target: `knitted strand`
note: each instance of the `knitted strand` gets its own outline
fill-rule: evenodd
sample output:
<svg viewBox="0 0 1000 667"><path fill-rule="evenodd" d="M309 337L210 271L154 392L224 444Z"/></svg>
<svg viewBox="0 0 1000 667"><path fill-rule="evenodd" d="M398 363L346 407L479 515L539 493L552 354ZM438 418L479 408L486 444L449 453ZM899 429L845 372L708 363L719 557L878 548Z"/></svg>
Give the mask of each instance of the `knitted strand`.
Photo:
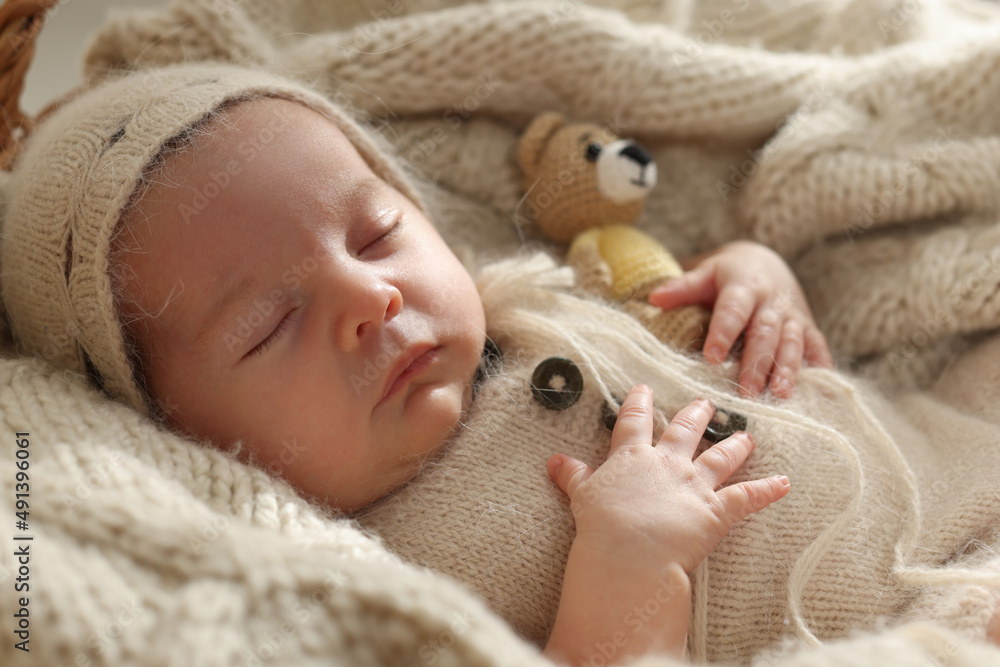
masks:
<svg viewBox="0 0 1000 667"><path fill-rule="evenodd" d="M707 661L707 635L706 630L708 622L708 586L709 580L708 563L707 559L702 561L693 573L693 604L688 641L690 661L703 664Z"/></svg>
<svg viewBox="0 0 1000 667"><path fill-rule="evenodd" d="M891 458L910 498L910 514L894 550L895 562L893 571L902 583L915 587L934 587L956 585L980 585L1000 588L1000 573L990 573L962 568L942 569L905 565L915 546L922 524L922 518L917 481L911 466L904 460L898 448L873 415L869 406L858 400L855 390L840 377L826 373L819 381L829 389L839 387L850 399L849 403L864 427L875 426L877 430L869 433L872 437L871 443L880 446L883 452Z"/></svg>
<svg viewBox="0 0 1000 667"><path fill-rule="evenodd" d="M904 584L914 587L941 587L959 585L976 585L1000 588L1000 573L991 573L963 568L944 569L905 565L916 545L922 522L922 514L916 477L911 466L907 463L887 432L882 427L868 405L858 400L857 391L836 374L825 374L816 380L830 390L838 387L850 399L849 403L868 433L872 436L871 444L879 446L884 453L890 457L910 499L910 513L894 549L893 574ZM869 428L875 426L874 432Z"/></svg>
<svg viewBox="0 0 1000 667"><path fill-rule="evenodd" d="M894 549L895 560L894 571L898 574L907 570L905 563L915 547L922 523L919 493L916 477L912 468L903 457L899 449L874 415L869 406L859 400L856 391L841 378L831 374L822 379L829 386L838 385L850 399L849 403L867 432L871 437L871 444L879 446L895 465L895 470L900 473L900 480L904 485L910 500L909 505L911 511Z"/></svg>
<svg viewBox="0 0 1000 667"><path fill-rule="evenodd" d="M962 568L944 570L921 567L910 567L903 570L897 571L897 576L906 584L917 587L926 586L977 585L1000 588L1000 573L987 573Z"/></svg>

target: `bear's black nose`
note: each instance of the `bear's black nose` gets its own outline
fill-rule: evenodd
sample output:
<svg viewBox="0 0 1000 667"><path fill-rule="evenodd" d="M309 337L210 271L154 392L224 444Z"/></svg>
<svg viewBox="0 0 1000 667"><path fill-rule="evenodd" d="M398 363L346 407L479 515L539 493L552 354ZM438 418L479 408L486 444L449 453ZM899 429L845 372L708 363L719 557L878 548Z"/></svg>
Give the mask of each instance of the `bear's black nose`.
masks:
<svg viewBox="0 0 1000 667"><path fill-rule="evenodd" d="M630 144L619 152L619 155L623 155L637 162L641 166L645 166L652 162L651 156L641 147L635 144Z"/></svg>

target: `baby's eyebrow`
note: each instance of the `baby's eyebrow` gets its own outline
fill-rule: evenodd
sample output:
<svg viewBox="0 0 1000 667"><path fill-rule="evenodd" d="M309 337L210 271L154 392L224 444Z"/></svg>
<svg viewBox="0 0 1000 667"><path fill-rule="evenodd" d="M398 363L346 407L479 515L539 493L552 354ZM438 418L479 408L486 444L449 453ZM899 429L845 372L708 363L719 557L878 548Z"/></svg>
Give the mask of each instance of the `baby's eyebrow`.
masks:
<svg viewBox="0 0 1000 667"><path fill-rule="evenodd" d="M242 275L238 280L231 278L226 284L207 312L202 325L193 340L191 345L198 346L203 343L205 338L219 327L223 320L223 316L229 312L234 304L244 301L248 295L258 284L258 274L252 271Z"/></svg>

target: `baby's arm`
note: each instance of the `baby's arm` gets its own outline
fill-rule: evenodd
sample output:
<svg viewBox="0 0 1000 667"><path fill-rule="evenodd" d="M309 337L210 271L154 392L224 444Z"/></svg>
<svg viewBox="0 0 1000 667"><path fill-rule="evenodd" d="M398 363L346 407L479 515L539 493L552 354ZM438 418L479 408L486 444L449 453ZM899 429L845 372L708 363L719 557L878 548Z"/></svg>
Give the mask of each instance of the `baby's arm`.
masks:
<svg viewBox="0 0 1000 667"><path fill-rule="evenodd" d="M779 255L765 246L747 241L739 241L723 245L714 252L683 262L686 273L653 290L648 302L666 310L689 304L704 304L713 310L704 347L704 356L710 363L721 363L745 328L745 343L739 378L740 391L743 396L758 396L770 378L773 394L784 398L791 394L798 371L804 359L809 365L832 368L833 360L825 339L816 325L800 285L791 270Z"/></svg>
<svg viewBox="0 0 1000 667"><path fill-rule="evenodd" d="M552 634L544 652L551 659L577 665L601 652L611 665L652 651L683 658L690 605L690 585L687 576L715 547L736 522L783 497L789 489L787 478L777 477L744 482L720 488L756 446L750 434L739 432L692 458L715 410L708 401L696 400L677 413L657 443L652 442L652 391L641 385L632 389L623 403L612 436L609 458L595 471L579 460L558 453L548 460L548 471L553 480L569 497L577 531L569 556L560 603ZM656 600L658 612L651 615L644 610L654 607L649 601Z"/></svg>

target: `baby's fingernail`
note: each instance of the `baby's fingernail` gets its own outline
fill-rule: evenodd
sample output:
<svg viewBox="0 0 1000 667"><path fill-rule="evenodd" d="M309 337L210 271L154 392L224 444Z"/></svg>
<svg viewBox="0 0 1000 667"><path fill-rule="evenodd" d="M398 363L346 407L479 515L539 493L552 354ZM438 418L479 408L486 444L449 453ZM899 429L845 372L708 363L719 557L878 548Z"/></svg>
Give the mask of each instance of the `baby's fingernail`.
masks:
<svg viewBox="0 0 1000 667"><path fill-rule="evenodd" d="M652 394L651 388L644 384L639 384L634 387L634 391L644 394L648 395Z"/></svg>
<svg viewBox="0 0 1000 667"><path fill-rule="evenodd" d="M721 361L723 353L721 346L717 344L713 344L705 349L704 355L707 360L712 361Z"/></svg>
<svg viewBox="0 0 1000 667"><path fill-rule="evenodd" d="M557 458L553 464L551 464L551 473L553 477L557 475L558 472L561 468L564 462L563 458Z"/></svg>
<svg viewBox="0 0 1000 667"><path fill-rule="evenodd" d="M790 485L790 481L788 477L783 475L782 475L778 477L778 479L779 483L784 487L789 487Z"/></svg>

